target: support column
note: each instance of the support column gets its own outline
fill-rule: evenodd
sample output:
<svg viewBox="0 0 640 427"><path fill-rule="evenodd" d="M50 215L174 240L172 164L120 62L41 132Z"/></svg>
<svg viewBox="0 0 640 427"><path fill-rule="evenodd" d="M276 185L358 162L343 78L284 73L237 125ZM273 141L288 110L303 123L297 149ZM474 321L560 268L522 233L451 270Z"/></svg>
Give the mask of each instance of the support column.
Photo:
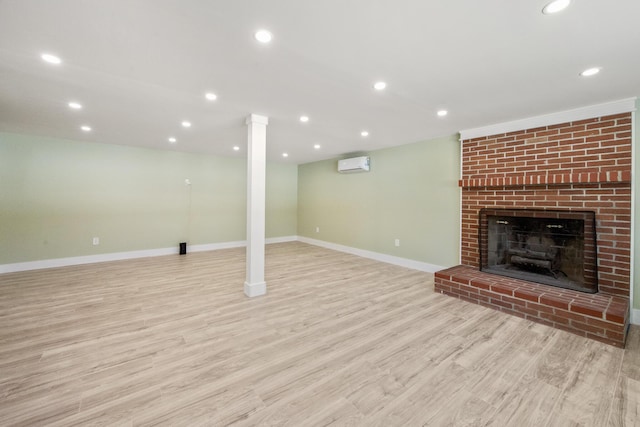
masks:
<svg viewBox="0 0 640 427"><path fill-rule="evenodd" d="M248 127L247 202L247 236L246 259L246 280L244 284L244 292L249 298L266 294L266 283L264 279L265 259L265 212L266 148L266 127L268 123L268 117L252 114L245 120Z"/></svg>

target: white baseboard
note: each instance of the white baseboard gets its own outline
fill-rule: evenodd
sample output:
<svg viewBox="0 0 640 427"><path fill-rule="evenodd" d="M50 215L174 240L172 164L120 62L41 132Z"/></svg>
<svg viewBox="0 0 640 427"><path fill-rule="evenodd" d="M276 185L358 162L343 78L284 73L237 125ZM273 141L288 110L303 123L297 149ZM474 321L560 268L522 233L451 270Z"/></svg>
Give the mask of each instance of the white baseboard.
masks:
<svg viewBox="0 0 640 427"><path fill-rule="evenodd" d="M112 261L141 258L176 254L180 251L178 247L122 252L53 259L7 264L0 264L0 274L7 273L41 269ZM269 238L265 239L266 244L282 243L294 241L299 241L305 243L355 255L391 264L426 272L434 273L447 267L445 267L408 259L323 241L300 236L282 236L284 237ZM193 245L187 247L188 252L199 252L242 247L246 246L246 241L233 241L220 243ZM631 308L630 317L630 324L640 325L640 309Z"/></svg>
<svg viewBox="0 0 640 427"><path fill-rule="evenodd" d="M209 251L234 248L246 246L246 241L233 241L229 242L217 243L209 244L187 245L187 252L198 252Z"/></svg>
<svg viewBox="0 0 640 427"><path fill-rule="evenodd" d="M420 271L434 273L447 267L445 267L409 259L375 252L351 247L300 236L296 239L301 242L318 246L367 258Z"/></svg>
<svg viewBox="0 0 640 427"><path fill-rule="evenodd" d="M167 255L178 254L179 250L178 246L174 247L132 251L91 255L74 257L51 259L7 264L0 264L0 274L6 273L69 266L112 261L141 258ZM246 241L232 241L226 242L209 244L191 245L187 247L188 252L199 252L233 248L246 246ZM268 238L265 240L267 244L288 242L297 240L297 236L282 236L284 237Z"/></svg>
<svg viewBox="0 0 640 427"><path fill-rule="evenodd" d="M296 235L292 235L294 236L286 236L271 238L266 238L266 244L283 243L295 241L298 241L298 236Z"/></svg>
<svg viewBox="0 0 640 427"><path fill-rule="evenodd" d="M51 259L0 265L0 273L6 273L69 266L111 261L139 258L177 254L179 251L178 247L167 248L144 250L123 252L102 254L83 256Z"/></svg>
<svg viewBox="0 0 640 427"><path fill-rule="evenodd" d="M251 298L264 295L266 294L267 288L266 282L263 282L256 283L252 283L244 282L244 292L246 296Z"/></svg>

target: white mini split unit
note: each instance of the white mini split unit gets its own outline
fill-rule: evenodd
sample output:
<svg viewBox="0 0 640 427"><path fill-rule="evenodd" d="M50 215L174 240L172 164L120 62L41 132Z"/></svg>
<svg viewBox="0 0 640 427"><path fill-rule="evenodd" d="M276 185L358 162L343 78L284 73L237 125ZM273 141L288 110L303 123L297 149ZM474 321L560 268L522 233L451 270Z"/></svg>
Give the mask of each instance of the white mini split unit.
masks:
<svg viewBox="0 0 640 427"><path fill-rule="evenodd" d="M363 156L359 157L351 158L340 160L338 162L338 172L343 173L368 172L370 169L370 158L367 156Z"/></svg>

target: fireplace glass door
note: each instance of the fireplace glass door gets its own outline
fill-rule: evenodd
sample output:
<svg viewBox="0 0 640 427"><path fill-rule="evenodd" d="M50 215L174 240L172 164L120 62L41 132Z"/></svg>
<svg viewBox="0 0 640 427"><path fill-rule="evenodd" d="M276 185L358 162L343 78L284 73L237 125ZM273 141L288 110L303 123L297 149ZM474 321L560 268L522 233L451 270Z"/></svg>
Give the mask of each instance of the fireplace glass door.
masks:
<svg viewBox="0 0 640 427"><path fill-rule="evenodd" d="M591 293L597 292L595 217L594 212L582 212L530 210L481 209L479 223L480 267L482 271L539 283Z"/></svg>

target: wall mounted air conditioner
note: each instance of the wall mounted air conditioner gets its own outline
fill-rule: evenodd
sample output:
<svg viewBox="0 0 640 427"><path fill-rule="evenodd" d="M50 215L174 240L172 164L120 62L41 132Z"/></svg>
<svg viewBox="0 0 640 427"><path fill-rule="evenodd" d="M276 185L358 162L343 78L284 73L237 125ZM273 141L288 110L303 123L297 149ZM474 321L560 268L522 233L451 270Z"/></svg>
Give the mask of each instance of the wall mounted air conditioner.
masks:
<svg viewBox="0 0 640 427"><path fill-rule="evenodd" d="M367 156L363 156L359 157L351 158L340 160L338 162L338 172L343 173L366 172L370 171L370 158Z"/></svg>

